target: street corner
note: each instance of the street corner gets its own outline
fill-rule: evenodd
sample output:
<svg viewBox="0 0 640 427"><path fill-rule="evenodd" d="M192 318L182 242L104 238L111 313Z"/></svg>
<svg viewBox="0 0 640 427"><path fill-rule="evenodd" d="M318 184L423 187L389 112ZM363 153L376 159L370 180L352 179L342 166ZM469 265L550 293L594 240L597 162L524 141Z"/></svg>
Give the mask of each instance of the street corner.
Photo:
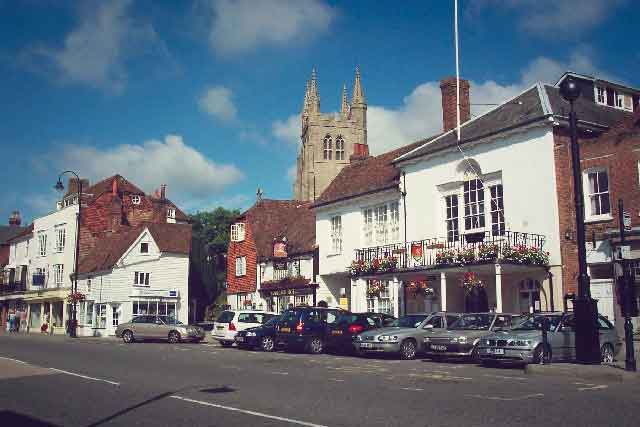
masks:
<svg viewBox="0 0 640 427"><path fill-rule="evenodd" d="M566 363L556 363L543 365L537 364L529 364L525 366L525 374L533 376L564 378L568 380L583 381L624 382L631 381L636 381L640 382L640 373L625 371L624 368L614 365L586 365Z"/></svg>

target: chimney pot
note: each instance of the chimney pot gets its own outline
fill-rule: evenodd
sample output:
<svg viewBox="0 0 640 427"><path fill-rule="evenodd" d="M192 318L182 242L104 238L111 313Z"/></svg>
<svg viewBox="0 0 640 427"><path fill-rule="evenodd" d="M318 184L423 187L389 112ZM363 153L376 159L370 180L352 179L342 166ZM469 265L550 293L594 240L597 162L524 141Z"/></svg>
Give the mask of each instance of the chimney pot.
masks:
<svg viewBox="0 0 640 427"><path fill-rule="evenodd" d="M21 217L19 211L15 210L15 212L14 210L9 218L9 225L12 226L20 226L21 224Z"/></svg>
<svg viewBox="0 0 640 427"><path fill-rule="evenodd" d="M457 97L456 81L456 77L449 77L441 80L440 85L442 97L443 127L445 133L457 127L457 105L456 101ZM460 79L460 124L467 122L470 118L470 85L468 81L464 79Z"/></svg>
<svg viewBox="0 0 640 427"><path fill-rule="evenodd" d="M162 184L160 188L160 198L161 200L165 200L166 196L166 184Z"/></svg>

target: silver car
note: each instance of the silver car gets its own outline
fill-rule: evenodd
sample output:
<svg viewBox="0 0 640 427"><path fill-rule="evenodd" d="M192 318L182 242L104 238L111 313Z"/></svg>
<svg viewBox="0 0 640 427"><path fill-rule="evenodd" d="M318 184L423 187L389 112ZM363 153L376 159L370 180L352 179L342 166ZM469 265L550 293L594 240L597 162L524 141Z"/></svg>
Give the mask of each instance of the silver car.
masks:
<svg viewBox="0 0 640 427"><path fill-rule="evenodd" d="M423 340L424 336L444 329L450 324L456 321L460 315L455 313L437 312L433 313L413 314L404 316L394 321L389 327L370 330L355 336L354 347L359 354L372 353L386 353L399 354L402 359L412 359L423 350Z"/></svg>
<svg viewBox="0 0 640 427"><path fill-rule="evenodd" d="M559 360L575 360L575 318L573 313L552 312L554 313L538 313L526 316L523 320L509 331L500 331L485 338L480 342L479 353L481 361L485 363L493 361L508 362L540 363ZM598 322L602 362L611 364L620 350L622 343L613 325L604 316L598 316ZM542 331L543 324L547 332L547 347L543 346Z"/></svg>
<svg viewBox="0 0 640 427"><path fill-rule="evenodd" d="M520 315L490 312L488 313L468 313L464 314L446 330L436 333L429 334L424 336L424 343L425 353L432 358L447 357L461 357L477 359L478 355L478 346L481 340L490 335L496 330L507 329L511 327L513 319Z"/></svg>
<svg viewBox="0 0 640 427"><path fill-rule="evenodd" d="M191 341L198 342L203 340L205 336L204 329L198 326L186 325L172 317L149 315L141 315L133 318L130 322L119 324L116 330L116 336L123 339L124 343L131 343L142 340L167 340L171 343L177 343L183 341Z"/></svg>

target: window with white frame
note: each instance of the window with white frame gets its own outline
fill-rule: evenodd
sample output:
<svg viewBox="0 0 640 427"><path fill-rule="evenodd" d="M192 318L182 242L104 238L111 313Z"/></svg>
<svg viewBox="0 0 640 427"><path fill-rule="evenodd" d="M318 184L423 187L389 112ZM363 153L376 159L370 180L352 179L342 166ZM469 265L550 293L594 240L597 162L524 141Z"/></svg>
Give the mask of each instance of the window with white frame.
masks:
<svg viewBox="0 0 640 427"><path fill-rule="evenodd" d="M138 195L133 195L132 194L131 199L132 204L137 205L139 205L141 202L141 197Z"/></svg>
<svg viewBox="0 0 640 427"><path fill-rule="evenodd" d="M136 271L135 273L134 271L134 285L141 286L149 286L150 280L150 273Z"/></svg>
<svg viewBox="0 0 640 427"><path fill-rule="evenodd" d="M332 250L332 254L338 254L342 253L342 229L341 216L338 215L331 218L331 232Z"/></svg>
<svg viewBox="0 0 640 427"><path fill-rule="evenodd" d="M292 260L294 261L289 261L287 264L287 271L288 277L298 277L301 275L300 260Z"/></svg>
<svg viewBox="0 0 640 427"><path fill-rule="evenodd" d="M363 229L364 241L366 246L370 246L374 244L373 223L373 208L368 208L363 210Z"/></svg>
<svg viewBox="0 0 640 427"><path fill-rule="evenodd" d="M445 200L446 218L445 220L447 233L447 242L455 242L459 240L459 220L458 199L458 195L451 195L445 196Z"/></svg>
<svg viewBox="0 0 640 427"><path fill-rule="evenodd" d="M389 218L390 240L392 242L396 242L400 240L400 223L399 202L393 202L389 204Z"/></svg>
<svg viewBox="0 0 640 427"><path fill-rule="evenodd" d="M380 293L376 296L372 295L367 297L367 311L372 312L385 313L392 314L393 310L393 306L391 302L390 281L380 281L381 286ZM368 288L372 286L374 281L368 279L367 284Z"/></svg>
<svg viewBox="0 0 640 427"><path fill-rule="evenodd" d="M369 208L364 209L362 213L363 217L363 232L365 245L370 246L375 244L382 245L400 241L400 222L399 203L395 201L387 204L384 204Z"/></svg>
<svg viewBox="0 0 640 427"><path fill-rule="evenodd" d="M324 160L331 160L332 158L332 138L329 134L324 137L323 144L323 156Z"/></svg>
<svg viewBox="0 0 640 427"><path fill-rule="evenodd" d="M376 311L375 306L376 299L374 298L367 298L367 312L374 312Z"/></svg>
<svg viewBox="0 0 640 427"><path fill-rule="evenodd" d="M598 86L597 85L595 89L596 91L596 101L597 103L606 105L606 91L604 87Z"/></svg>
<svg viewBox="0 0 640 427"><path fill-rule="evenodd" d="M112 326L118 326L120 317L120 304L113 304L111 305L112 311Z"/></svg>
<svg viewBox="0 0 640 427"><path fill-rule="evenodd" d="M336 151L335 156L335 160L345 160L345 145L343 137L340 135L336 138L335 147Z"/></svg>
<svg viewBox="0 0 640 427"><path fill-rule="evenodd" d="M106 304L102 303L97 303L99 304L94 304L94 308L95 318L94 327L97 328L102 329L106 328L107 314L106 308Z"/></svg>
<svg viewBox="0 0 640 427"><path fill-rule="evenodd" d="M246 257L242 256L243 257L237 257L235 266L236 268L236 277L245 276L246 274Z"/></svg>
<svg viewBox="0 0 640 427"><path fill-rule="evenodd" d="M375 234L376 242L379 244L386 244L388 241L388 216L387 205L385 204L374 208Z"/></svg>
<svg viewBox="0 0 640 427"><path fill-rule="evenodd" d="M93 301L86 301L86 313L85 318L86 320L86 324L90 326L93 325L94 309L94 305Z"/></svg>
<svg viewBox="0 0 640 427"><path fill-rule="evenodd" d="M243 223L236 223L231 226L231 241L235 242L239 242L244 240L245 238L245 224Z"/></svg>
<svg viewBox="0 0 640 427"><path fill-rule="evenodd" d="M485 227L484 198L484 185L482 181L476 177L472 177L463 183L464 208L464 216L465 230L471 230L480 229Z"/></svg>
<svg viewBox="0 0 640 427"><path fill-rule="evenodd" d="M38 238L39 252L40 256L46 256L47 252L47 236L45 232L39 232L38 234Z"/></svg>
<svg viewBox="0 0 640 427"><path fill-rule="evenodd" d="M149 252L149 243L147 242L144 242L140 243L140 253L144 254L148 254Z"/></svg>
<svg viewBox="0 0 640 427"><path fill-rule="evenodd" d="M56 287L62 287L64 282L64 265L62 264L55 264L54 266L53 264L54 278L54 283Z"/></svg>
<svg viewBox="0 0 640 427"><path fill-rule="evenodd" d="M174 208L167 208L167 218L170 219L175 219L176 213L176 209Z"/></svg>
<svg viewBox="0 0 640 427"><path fill-rule="evenodd" d="M503 187L500 183L496 185L490 186L491 204L491 220L492 234L495 236L501 236L505 234L505 221L504 216L503 193Z"/></svg>
<svg viewBox="0 0 640 427"><path fill-rule="evenodd" d="M595 101L599 104L629 111L633 111L633 98L632 96L617 89L611 88L612 87L595 86Z"/></svg>
<svg viewBox="0 0 640 427"><path fill-rule="evenodd" d="M91 292L92 284L92 278L88 278L86 281L86 289L87 293L89 293Z"/></svg>
<svg viewBox="0 0 640 427"><path fill-rule="evenodd" d="M38 279L34 279L33 280L33 285L36 286L45 286L46 272L45 268L41 267L37 267L36 269L35 276L38 276ZM36 280L38 281L38 284L36 284Z"/></svg>
<svg viewBox="0 0 640 427"><path fill-rule="evenodd" d="M586 177L585 187L588 210L588 216L592 218L604 216L609 217L611 213L611 208L610 204L608 175L607 170L603 168L604 169L593 169L585 172L585 179Z"/></svg>
<svg viewBox="0 0 640 427"><path fill-rule="evenodd" d="M56 252L63 252L65 247L66 241L66 229L64 225L60 225L55 227L56 245Z"/></svg>

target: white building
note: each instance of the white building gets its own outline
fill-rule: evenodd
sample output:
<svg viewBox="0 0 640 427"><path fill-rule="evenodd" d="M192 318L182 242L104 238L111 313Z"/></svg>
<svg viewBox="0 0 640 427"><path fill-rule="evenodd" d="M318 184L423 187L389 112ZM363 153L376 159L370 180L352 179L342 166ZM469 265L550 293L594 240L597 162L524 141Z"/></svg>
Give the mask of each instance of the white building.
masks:
<svg viewBox="0 0 640 427"><path fill-rule="evenodd" d="M136 315L155 315L173 317L184 323L188 323L188 300L189 259L191 243L191 226L180 224L154 224L150 223L119 233L114 233L99 241L91 252L80 261L78 289L86 299L78 304L79 335L98 336L113 335L119 322L126 322Z"/></svg>

